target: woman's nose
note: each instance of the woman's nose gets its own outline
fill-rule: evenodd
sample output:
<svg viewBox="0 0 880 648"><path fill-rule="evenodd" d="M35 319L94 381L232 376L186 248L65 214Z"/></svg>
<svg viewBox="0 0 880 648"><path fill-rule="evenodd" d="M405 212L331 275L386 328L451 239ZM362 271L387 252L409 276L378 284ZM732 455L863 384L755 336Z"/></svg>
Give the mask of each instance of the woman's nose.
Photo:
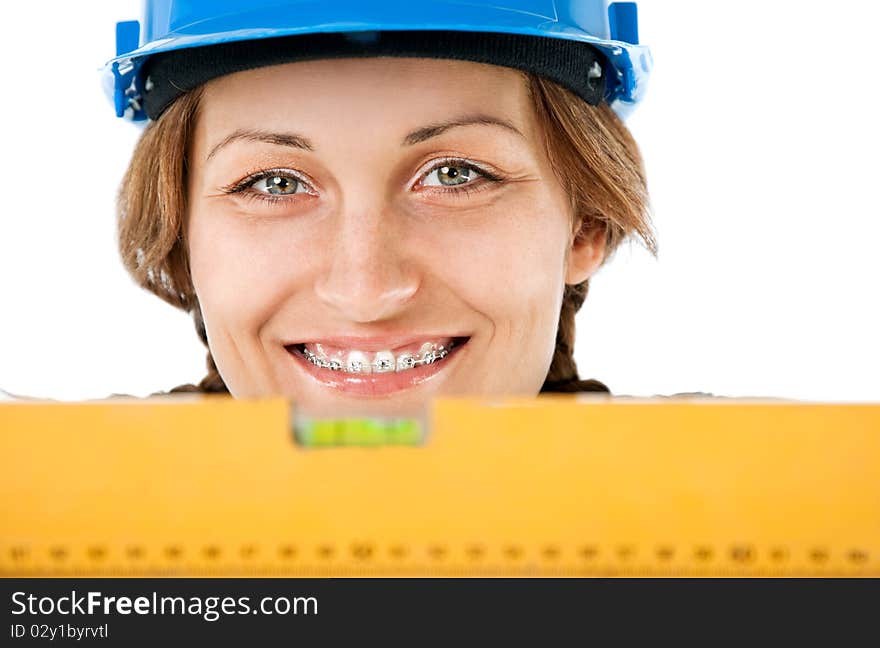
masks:
<svg viewBox="0 0 880 648"><path fill-rule="evenodd" d="M412 262L413 254L403 248L402 237L382 215L358 213L341 216L330 245L326 252L329 256L325 272L317 279L315 287L318 298L337 310L347 319L365 323L391 318L412 299L419 287L419 276Z"/></svg>

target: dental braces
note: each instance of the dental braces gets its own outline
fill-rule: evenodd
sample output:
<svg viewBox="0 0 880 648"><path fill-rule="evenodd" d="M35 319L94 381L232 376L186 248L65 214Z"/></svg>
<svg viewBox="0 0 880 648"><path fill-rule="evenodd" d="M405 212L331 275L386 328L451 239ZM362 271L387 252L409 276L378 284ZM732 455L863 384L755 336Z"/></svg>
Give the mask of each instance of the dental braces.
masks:
<svg viewBox="0 0 880 648"><path fill-rule="evenodd" d="M377 373L386 373L413 368L417 366L428 365L444 358L448 355L454 344L450 344L448 348L442 345L437 349L426 352L422 357L414 356L409 356L399 359L397 364L402 364L401 369L395 366L386 358L369 363L373 371ZM320 358L303 346L302 351L307 360L318 367L335 371L344 371L348 373L362 373L360 362L351 363L356 368L350 371L339 359Z"/></svg>

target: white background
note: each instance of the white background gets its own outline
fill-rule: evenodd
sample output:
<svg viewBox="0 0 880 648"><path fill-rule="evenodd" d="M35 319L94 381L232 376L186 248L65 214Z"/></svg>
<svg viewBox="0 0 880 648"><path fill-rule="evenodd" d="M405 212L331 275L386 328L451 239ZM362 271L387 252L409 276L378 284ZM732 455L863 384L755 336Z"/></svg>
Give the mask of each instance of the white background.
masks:
<svg viewBox="0 0 880 648"><path fill-rule="evenodd" d="M880 278L878 182L880 48L875 3L842 0L835 3L641 0L641 40L651 46L656 66L646 101L628 121L645 155L660 247L657 261L639 247L623 248L595 278L578 322L577 357L582 376L603 379L616 394L654 395L688 391L832 401L880 400ZM64 399L102 397L115 393L145 395L202 377L205 353L187 316L135 287L122 268L115 247L114 196L139 130L115 118L100 89L98 67L114 53L114 21L140 18L140 0L66 1L0 4L2 152L0 170L5 188L0 203L0 388L19 394Z"/></svg>

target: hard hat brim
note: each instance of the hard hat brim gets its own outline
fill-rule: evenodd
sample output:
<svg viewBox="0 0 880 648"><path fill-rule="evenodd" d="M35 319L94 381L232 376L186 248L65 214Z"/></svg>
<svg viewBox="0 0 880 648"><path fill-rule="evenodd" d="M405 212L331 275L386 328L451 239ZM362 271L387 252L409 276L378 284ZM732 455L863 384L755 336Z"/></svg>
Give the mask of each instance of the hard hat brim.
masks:
<svg viewBox="0 0 880 648"><path fill-rule="evenodd" d="M145 24L143 31L144 45L111 59L105 66L108 91L119 84L119 76L113 70L134 71L135 78L146 59L156 54L203 46L308 34L389 31L448 31L511 34L564 39L590 44L602 53L611 67L605 98L620 115L641 100L652 64L649 50L645 47L611 39L608 33L589 33L578 25L557 15L554 3L550 2L542 9L523 10L515 1L508 7L471 4L450 0L439 0L429 3L384 1L375 3L358 3L357 20L341 20L339 8L324 0L305 0L228 13L208 18L180 16L159 25Z"/></svg>

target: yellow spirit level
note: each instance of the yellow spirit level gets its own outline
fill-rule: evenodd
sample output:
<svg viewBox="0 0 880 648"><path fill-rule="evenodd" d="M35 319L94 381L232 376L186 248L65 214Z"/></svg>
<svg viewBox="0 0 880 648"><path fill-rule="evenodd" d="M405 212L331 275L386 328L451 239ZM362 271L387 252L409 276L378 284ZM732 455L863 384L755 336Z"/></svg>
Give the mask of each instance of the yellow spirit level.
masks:
<svg viewBox="0 0 880 648"><path fill-rule="evenodd" d="M744 401L713 399L615 399L581 396L543 396L536 399L452 399L435 401L426 420L308 419L284 400L244 401L215 397L70 404L0 404L0 575L41 575L492 576L602 575L880 576L880 405Z"/></svg>

